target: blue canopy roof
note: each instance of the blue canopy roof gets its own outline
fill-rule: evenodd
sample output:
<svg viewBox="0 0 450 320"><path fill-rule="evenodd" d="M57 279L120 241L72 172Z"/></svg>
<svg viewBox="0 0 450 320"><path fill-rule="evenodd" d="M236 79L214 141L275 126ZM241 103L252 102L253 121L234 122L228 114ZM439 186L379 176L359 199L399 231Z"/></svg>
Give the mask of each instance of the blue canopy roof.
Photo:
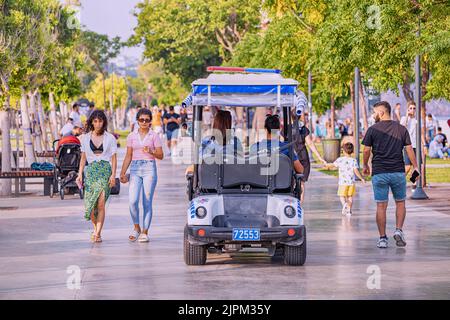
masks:
<svg viewBox="0 0 450 320"><path fill-rule="evenodd" d="M192 95L193 104L200 105L233 106L261 106L261 107L278 105L283 106L293 106L297 86L298 82L292 79L287 79L276 73L250 74L211 74L205 79L198 79L192 83L193 90Z"/></svg>

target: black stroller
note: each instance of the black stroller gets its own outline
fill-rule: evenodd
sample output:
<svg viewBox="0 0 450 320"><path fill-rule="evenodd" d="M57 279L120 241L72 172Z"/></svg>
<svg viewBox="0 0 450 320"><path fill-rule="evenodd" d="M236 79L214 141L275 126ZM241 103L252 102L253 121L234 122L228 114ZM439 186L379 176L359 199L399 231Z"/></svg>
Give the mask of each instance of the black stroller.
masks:
<svg viewBox="0 0 450 320"><path fill-rule="evenodd" d="M74 141L61 141L55 151L55 145L55 144L61 140L55 140L53 143L53 149L55 152L54 160L55 164L55 177L54 177L58 190L54 190L59 193L62 201L64 198L65 194L74 194L78 193L82 200L84 197L84 190L77 187L76 180L81 158L81 148L80 144ZM50 196L53 197L54 192L50 192Z"/></svg>

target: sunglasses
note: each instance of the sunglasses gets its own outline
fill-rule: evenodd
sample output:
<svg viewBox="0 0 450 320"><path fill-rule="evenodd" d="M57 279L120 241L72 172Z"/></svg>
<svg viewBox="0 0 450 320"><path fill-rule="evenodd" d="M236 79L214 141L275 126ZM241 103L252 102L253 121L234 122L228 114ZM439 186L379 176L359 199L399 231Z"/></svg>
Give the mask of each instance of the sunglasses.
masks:
<svg viewBox="0 0 450 320"><path fill-rule="evenodd" d="M138 122L141 123L149 123L152 121L149 119L140 118L139 120L138 118Z"/></svg>

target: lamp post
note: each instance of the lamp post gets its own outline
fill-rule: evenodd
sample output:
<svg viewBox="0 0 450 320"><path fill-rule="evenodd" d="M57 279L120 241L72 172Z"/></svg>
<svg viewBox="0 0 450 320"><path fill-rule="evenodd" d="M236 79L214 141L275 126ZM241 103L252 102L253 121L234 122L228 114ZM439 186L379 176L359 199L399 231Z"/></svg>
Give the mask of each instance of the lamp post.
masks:
<svg viewBox="0 0 450 320"><path fill-rule="evenodd" d="M418 200L424 200L429 198L423 189L423 181L422 176L424 172L422 169L422 134L421 125L422 121L421 116L421 104L422 100L421 93L421 84L420 61L421 57L418 53L415 58L415 92L416 114L417 121L416 128L416 135L417 139L416 146L416 156L418 168L421 174L418 179L416 184L416 188L411 195L411 199ZM417 36L418 38L420 35L420 18L418 27Z"/></svg>
<svg viewBox="0 0 450 320"><path fill-rule="evenodd" d="M312 110L312 99L311 95L312 87L312 74L310 70L308 73L308 106L309 118L309 122L310 136L314 135L313 134L313 129ZM309 152L310 163L311 162L315 162L315 160L312 154L312 152Z"/></svg>
<svg viewBox="0 0 450 320"><path fill-rule="evenodd" d="M358 167L360 163L359 157L360 153L359 134L360 130L359 113L359 89L360 75L359 68L355 66L354 75L354 83L355 115L354 123L355 147L355 160L357 161Z"/></svg>

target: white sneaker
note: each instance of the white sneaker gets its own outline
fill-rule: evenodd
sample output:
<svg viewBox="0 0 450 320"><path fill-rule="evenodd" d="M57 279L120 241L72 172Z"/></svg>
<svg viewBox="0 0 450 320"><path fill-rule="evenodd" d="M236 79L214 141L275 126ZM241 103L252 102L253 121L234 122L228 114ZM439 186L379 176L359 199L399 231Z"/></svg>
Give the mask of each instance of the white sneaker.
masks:
<svg viewBox="0 0 450 320"><path fill-rule="evenodd" d="M403 230L396 229L396 231L394 233L393 237L396 241L396 245L400 247L405 247L406 245L405 237L403 232L401 231Z"/></svg>
<svg viewBox="0 0 450 320"><path fill-rule="evenodd" d="M149 242L149 238L147 234L141 233L138 239L138 242Z"/></svg>
<svg viewBox="0 0 450 320"><path fill-rule="evenodd" d="M379 238L378 242L377 243L377 247L380 248L387 248L388 246L388 239L386 238Z"/></svg>

